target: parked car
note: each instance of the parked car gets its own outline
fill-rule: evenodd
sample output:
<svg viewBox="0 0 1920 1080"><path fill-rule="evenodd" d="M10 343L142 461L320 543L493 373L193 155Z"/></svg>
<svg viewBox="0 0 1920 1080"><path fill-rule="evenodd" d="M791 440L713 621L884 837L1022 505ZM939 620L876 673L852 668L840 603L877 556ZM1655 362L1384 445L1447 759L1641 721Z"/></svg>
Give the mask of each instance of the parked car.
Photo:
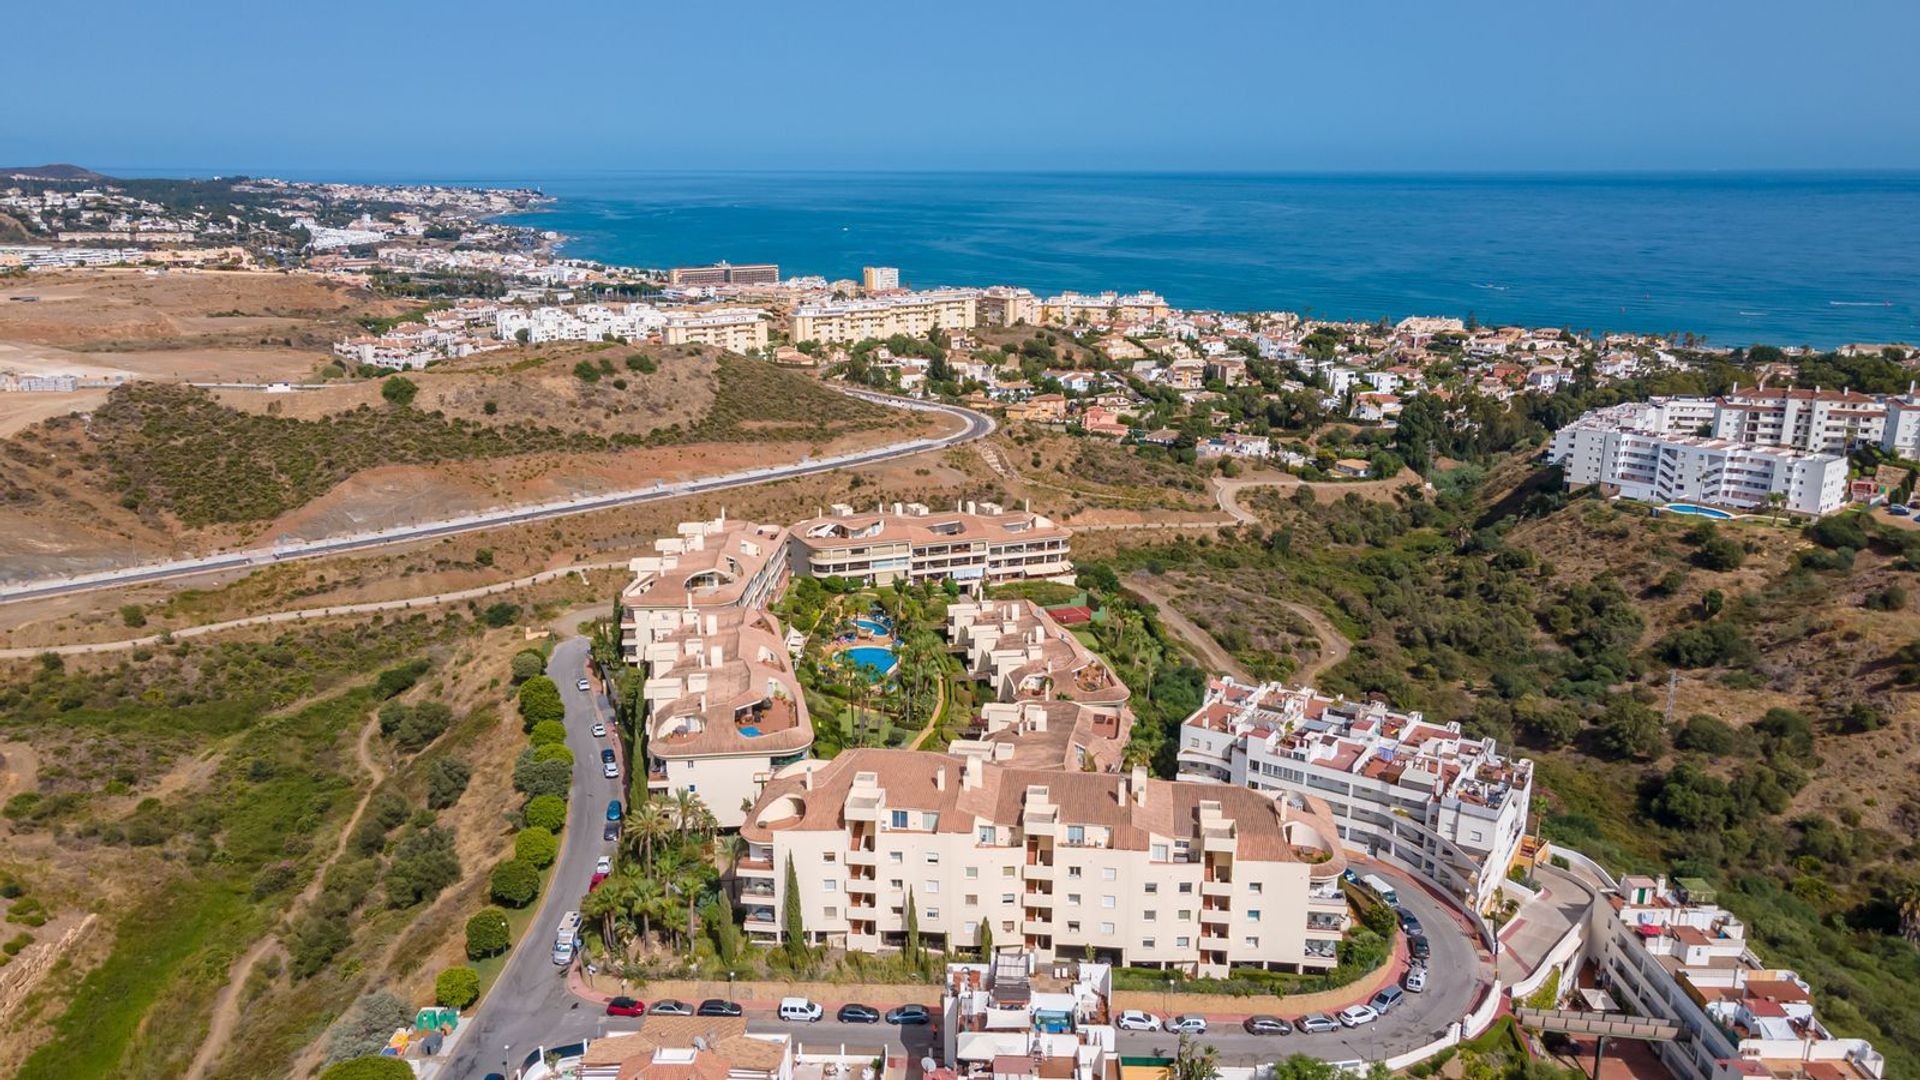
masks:
<svg viewBox="0 0 1920 1080"><path fill-rule="evenodd" d="M742 1015L743 1010L740 1004L729 1000L719 999L707 999L702 1002L695 1011L695 1015L705 1017L737 1017Z"/></svg>
<svg viewBox="0 0 1920 1080"><path fill-rule="evenodd" d="M1908 504L1894 503L1887 506L1887 511L1890 515L1897 516L1911 516L1912 510Z"/></svg>
<svg viewBox="0 0 1920 1080"><path fill-rule="evenodd" d="M626 996L617 996L609 1000L605 1010L607 1015L614 1016L640 1017L645 1015L647 1010L645 1004L637 999Z"/></svg>
<svg viewBox="0 0 1920 1080"><path fill-rule="evenodd" d="M1394 985L1388 985L1380 990L1369 1000L1368 1005L1380 1015L1385 1015L1401 1004L1405 996L1404 992L1400 986Z"/></svg>
<svg viewBox="0 0 1920 1080"><path fill-rule="evenodd" d="M930 1011L926 1006L917 1004L897 1006L885 1014L886 1023L898 1025L924 1025L930 1023Z"/></svg>
<svg viewBox="0 0 1920 1080"><path fill-rule="evenodd" d="M603 762L603 777L609 779L619 779L620 775L620 770L618 764L612 761Z"/></svg>
<svg viewBox="0 0 1920 1080"><path fill-rule="evenodd" d="M608 841L616 841L620 839L621 833L621 827L619 822L615 821L608 821L603 830L603 840Z"/></svg>
<svg viewBox="0 0 1920 1080"><path fill-rule="evenodd" d="M1271 1015L1254 1015L1243 1022L1243 1027L1249 1034L1260 1035L1290 1035L1294 1028L1285 1020Z"/></svg>
<svg viewBox="0 0 1920 1080"><path fill-rule="evenodd" d="M1423 928L1417 916L1405 908L1399 908L1395 910L1399 917L1401 930L1408 935L1413 936L1423 934Z"/></svg>
<svg viewBox="0 0 1920 1080"><path fill-rule="evenodd" d="M1349 1028L1355 1028L1376 1021L1380 1014L1369 1005L1354 1005L1341 1010L1336 1016L1340 1024Z"/></svg>
<svg viewBox="0 0 1920 1080"><path fill-rule="evenodd" d="M1334 1018L1322 1013L1313 1013L1298 1018L1295 1022L1296 1031L1307 1034L1320 1034L1338 1030L1340 1025Z"/></svg>
<svg viewBox="0 0 1920 1080"><path fill-rule="evenodd" d="M693 1008L686 1002L675 999L662 999L654 1003L651 1008L652 1014L658 1016L689 1016L694 1014Z"/></svg>
<svg viewBox="0 0 1920 1080"><path fill-rule="evenodd" d="M1424 961L1431 956L1431 947L1428 938L1423 935L1412 935L1409 940L1409 951L1411 956L1417 960Z"/></svg>
<svg viewBox="0 0 1920 1080"><path fill-rule="evenodd" d="M613 800L609 802L606 812L606 820L609 822L618 822L622 820L623 814L622 803L618 800Z"/></svg>
<svg viewBox="0 0 1920 1080"><path fill-rule="evenodd" d="M1206 1033L1208 1029L1206 1018L1195 1015L1179 1015L1174 1017L1169 1021L1166 1030L1172 1033L1201 1035Z"/></svg>
<svg viewBox="0 0 1920 1080"><path fill-rule="evenodd" d="M577 679L576 689L583 693L591 691L591 685L588 679L584 678Z"/></svg>
<svg viewBox="0 0 1920 1080"><path fill-rule="evenodd" d="M1133 1031L1161 1031L1163 1026L1159 1018L1153 1014L1140 1010L1125 1010L1119 1014L1116 1020L1116 1026L1122 1030Z"/></svg>
<svg viewBox="0 0 1920 1080"><path fill-rule="evenodd" d="M849 1003L843 1005L836 1014L836 1018L839 1022L868 1024L879 1023L881 1019L881 1014L878 1010L863 1004Z"/></svg>
<svg viewBox="0 0 1920 1080"><path fill-rule="evenodd" d="M602 855L597 858L594 871L598 874L610 874L612 867L612 857L609 855Z"/></svg>
<svg viewBox="0 0 1920 1080"><path fill-rule="evenodd" d="M822 1019L824 1011L822 1006L803 997L785 997L779 1003L777 1014L781 1020L790 1022L811 1023Z"/></svg>
<svg viewBox="0 0 1920 1080"><path fill-rule="evenodd" d="M607 736L607 726L602 722L596 722L591 729L591 734L598 739Z"/></svg>
<svg viewBox="0 0 1920 1080"><path fill-rule="evenodd" d="M1403 981L1404 989L1409 992L1416 993L1424 992L1426 985L1427 973L1425 968L1417 966L1409 970Z"/></svg>

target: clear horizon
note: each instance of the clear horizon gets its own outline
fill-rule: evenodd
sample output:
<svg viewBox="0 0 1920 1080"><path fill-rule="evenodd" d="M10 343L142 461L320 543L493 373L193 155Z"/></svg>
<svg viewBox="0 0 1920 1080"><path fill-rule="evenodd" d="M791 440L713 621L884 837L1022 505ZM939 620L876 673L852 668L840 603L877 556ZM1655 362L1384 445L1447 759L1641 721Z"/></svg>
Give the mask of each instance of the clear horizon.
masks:
<svg viewBox="0 0 1920 1080"><path fill-rule="evenodd" d="M12 65L14 101L0 120L0 156L20 165L57 161L154 173L506 175L618 171L1437 174L1896 171L1920 169L1920 117L1909 78L1908 44L1920 34L1920 5L1884 0L1815 9L1779 0L1681 5L1635 0L1595 10L1474 0L1444 7L1394 0L1328 10L1228 1L1181 13L1144 3L1022 5L989 1L958 21L944 11L850 2L827 12L748 0L720 17L693 8L607 9L586 22L499 3L378 5L358 0L315 8L278 8L211 0L188 11L102 0L90 17L114 31L89 42L81 76L65 50L21 50ZM71 14L41 6L14 14L17 41L65 40Z"/></svg>

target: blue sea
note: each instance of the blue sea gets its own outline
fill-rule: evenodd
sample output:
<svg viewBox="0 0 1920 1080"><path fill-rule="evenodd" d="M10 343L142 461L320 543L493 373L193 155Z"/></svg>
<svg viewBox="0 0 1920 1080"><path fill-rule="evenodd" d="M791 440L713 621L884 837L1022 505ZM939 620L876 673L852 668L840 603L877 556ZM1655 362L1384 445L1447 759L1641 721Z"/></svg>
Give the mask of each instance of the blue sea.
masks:
<svg viewBox="0 0 1920 1080"><path fill-rule="evenodd" d="M782 174L602 173L521 180L558 197L553 207L512 220L572 236L564 251L581 258L658 267L713 262L777 262L785 273L857 278L863 265L896 265L911 286L1019 284L1038 292L1155 289L1176 306L1233 310L1288 309L1339 319L1474 314L1481 322L1696 334L1725 345L1920 341L1920 173L1450 176L1172 174Z"/></svg>

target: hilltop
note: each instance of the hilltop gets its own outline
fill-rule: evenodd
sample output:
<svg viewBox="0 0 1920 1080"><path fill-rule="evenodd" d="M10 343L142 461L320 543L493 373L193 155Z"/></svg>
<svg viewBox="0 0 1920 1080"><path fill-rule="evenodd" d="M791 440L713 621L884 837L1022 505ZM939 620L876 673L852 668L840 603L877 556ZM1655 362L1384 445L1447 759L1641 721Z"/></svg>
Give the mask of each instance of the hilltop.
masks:
<svg viewBox="0 0 1920 1080"><path fill-rule="evenodd" d="M10 179L53 181L103 181L113 179L106 175L81 166L68 163L53 163L44 165L34 166L0 167L0 175Z"/></svg>

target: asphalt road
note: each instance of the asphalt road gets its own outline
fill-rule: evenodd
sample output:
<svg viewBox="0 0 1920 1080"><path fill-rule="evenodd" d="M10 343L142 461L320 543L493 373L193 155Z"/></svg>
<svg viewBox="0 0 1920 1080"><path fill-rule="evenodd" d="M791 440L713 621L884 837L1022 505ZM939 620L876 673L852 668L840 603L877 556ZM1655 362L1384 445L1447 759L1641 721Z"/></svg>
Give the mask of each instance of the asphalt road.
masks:
<svg viewBox="0 0 1920 1080"><path fill-rule="evenodd" d="M968 409L855 390L842 392L891 407L942 413L963 421L962 431L938 438L919 439L825 459L755 469L725 475L537 505L505 508L448 520L396 527L378 532L230 552L193 559L141 565L68 578L36 579L0 586L0 603L110 588L369 549L748 486L870 464L957 445L983 437L995 428L993 419Z"/></svg>
<svg viewBox="0 0 1920 1080"><path fill-rule="evenodd" d="M510 954L505 967L458 1041L440 1076L475 1080L510 1059L515 1065L536 1045L560 1045L581 1037L600 1035L601 1010L572 997L566 988L566 969L551 962L551 948L562 913L575 910L588 889L597 858L616 846L602 839L608 801L624 797L625 781L604 779L600 748L616 748L610 711L598 692L582 693L575 686L586 673L589 641L577 636L555 646L546 672L559 685L566 711L567 744L574 754L574 776L562 849L531 926ZM609 723L609 738L595 739L590 729L597 720Z"/></svg>

